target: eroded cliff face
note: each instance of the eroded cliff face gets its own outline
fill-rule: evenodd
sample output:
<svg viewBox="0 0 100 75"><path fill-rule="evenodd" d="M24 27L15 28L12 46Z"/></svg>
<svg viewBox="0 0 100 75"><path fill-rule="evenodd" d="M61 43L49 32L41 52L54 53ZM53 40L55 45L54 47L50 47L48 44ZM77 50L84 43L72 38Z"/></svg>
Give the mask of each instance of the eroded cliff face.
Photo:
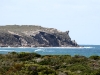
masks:
<svg viewBox="0 0 100 75"><path fill-rule="evenodd" d="M69 35L69 31L63 32L59 31L56 29L50 28L46 28L39 26L29 26L25 25L27 26L21 26L15 25L13 26L0 26L0 46L5 47L5 46L18 47L68 47L66 46L74 47L78 47L79 45L74 41L72 41Z"/></svg>

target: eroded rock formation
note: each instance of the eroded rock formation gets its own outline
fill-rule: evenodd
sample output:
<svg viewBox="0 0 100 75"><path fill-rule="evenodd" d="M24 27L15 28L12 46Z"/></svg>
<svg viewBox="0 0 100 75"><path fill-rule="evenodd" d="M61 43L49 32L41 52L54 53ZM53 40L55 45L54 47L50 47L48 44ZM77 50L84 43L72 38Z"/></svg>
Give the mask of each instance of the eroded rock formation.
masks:
<svg viewBox="0 0 100 75"><path fill-rule="evenodd" d="M63 32L56 30L58 29L50 28L46 28L39 26L26 25L22 26L16 25L10 26L10 25L8 26L0 26L0 46L5 47L5 46L18 47L24 47L22 46L27 47L65 47L69 46L72 47L76 47L80 46L74 41L76 40L72 41L69 35L69 31Z"/></svg>

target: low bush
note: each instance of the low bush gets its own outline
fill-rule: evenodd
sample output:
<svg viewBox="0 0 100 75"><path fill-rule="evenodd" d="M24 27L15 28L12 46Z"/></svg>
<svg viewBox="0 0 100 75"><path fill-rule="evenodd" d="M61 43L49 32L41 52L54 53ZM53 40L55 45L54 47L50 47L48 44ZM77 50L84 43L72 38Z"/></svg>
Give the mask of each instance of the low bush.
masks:
<svg viewBox="0 0 100 75"><path fill-rule="evenodd" d="M0 75L100 75L100 57L95 55L95 56L86 57L78 55L73 56L67 55L42 55L35 53L29 53L23 52L19 53L13 52L12 53L4 54L0 54ZM38 60L40 62L35 62Z"/></svg>

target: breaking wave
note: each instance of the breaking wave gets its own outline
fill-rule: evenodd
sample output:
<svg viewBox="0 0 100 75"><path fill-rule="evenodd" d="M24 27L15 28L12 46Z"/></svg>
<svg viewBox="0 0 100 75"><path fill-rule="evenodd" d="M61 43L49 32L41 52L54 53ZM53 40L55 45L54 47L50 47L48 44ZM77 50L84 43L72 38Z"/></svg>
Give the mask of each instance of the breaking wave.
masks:
<svg viewBox="0 0 100 75"><path fill-rule="evenodd" d="M50 48L54 49L52 48L64 49L83 49L92 48L96 48L94 47L36 47L39 48Z"/></svg>
<svg viewBox="0 0 100 75"><path fill-rule="evenodd" d="M33 52L44 51L44 49L43 49L37 49Z"/></svg>

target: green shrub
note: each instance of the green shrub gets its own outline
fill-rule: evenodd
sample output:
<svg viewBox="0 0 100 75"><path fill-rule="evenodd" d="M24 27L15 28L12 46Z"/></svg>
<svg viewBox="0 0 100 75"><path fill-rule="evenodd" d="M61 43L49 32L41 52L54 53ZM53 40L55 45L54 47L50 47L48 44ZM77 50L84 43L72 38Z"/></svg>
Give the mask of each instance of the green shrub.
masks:
<svg viewBox="0 0 100 75"><path fill-rule="evenodd" d="M90 59L99 60L100 58L98 55L94 55L89 57Z"/></svg>
<svg viewBox="0 0 100 75"><path fill-rule="evenodd" d="M18 54L18 58L22 61L30 60L34 58L35 57L41 57L41 55L36 53L30 53L22 52Z"/></svg>

